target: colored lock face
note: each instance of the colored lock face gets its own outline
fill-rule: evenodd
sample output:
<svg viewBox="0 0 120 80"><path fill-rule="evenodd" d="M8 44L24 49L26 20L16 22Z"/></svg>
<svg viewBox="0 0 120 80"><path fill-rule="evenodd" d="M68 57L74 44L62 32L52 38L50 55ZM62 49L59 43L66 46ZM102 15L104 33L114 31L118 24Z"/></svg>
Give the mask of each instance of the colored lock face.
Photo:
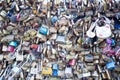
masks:
<svg viewBox="0 0 120 80"><path fill-rule="evenodd" d="M11 22L16 22L17 20L17 16L11 16L10 19Z"/></svg>
<svg viewBox="0 0 120 80"><path fill-rule="evenodd" d="M112 41L109 37L107 40L106 38L106 42L109 44L111 44Z"/></svg>
<svg viewBox="0 0 120 80"><path fill-rule="evenodd" d="M58 71L53 69L52 72L52 76L57 76L58 75Z"/></svg>
<svg viewBox="0 0 120 80"><path fill-rule="evenodd" d="M39 30L39 33L46 35L48 33L48 29L42 26L41 26Z"/></svg>
<svg viewBox="0 0 120 80"><path fill-rule="evenodd" d="M76 60L74 59L70 59L68 63L70 64L68 65L75 65Z"/></svg>
<svg viewBox="0 0 120 80"><path fill-rule="evenodd" d="M108 38L107 40L106 38L106 41L108 44L115 45L115 40L113 39Z"/></svg>
<svg viewBox="0 0 120 80"><path fill-rule="evenodd" d="M53 64L52 67L52 69L54 69L58 70L58 64Z"/></svg>
<svg viewBox="0 0 120 80"><path fill-rule="evenodd" d="M94 61L93 60L93 55L89 54L86 54L85 57L85 61L90 62Z"/></svg>
<svg viewBox="0 0 120 80"><path fill-rule="evenodd" d="M7 17L11 17L13 13L13 9L9 10L11 11L8 11L6 15Z"/></svg>
<svg viewBox="0 0 120 80"><path fill-rule="evenodd" d="M53 16L51 19L52 24L56 22L57 20L57 16Z"/></svg>
<svg viewBox="0 0 120 80"><path fill-rule="evenodd" d="M110 63L109 61L106 65L107 69L111 69L115 68L115 64L112 60Z"/></svg>
<svg viewBox="0 0 120 80"><path fill-rule="evenodd" d="M48 67L43 67L42 70L42 74L47 75L51 75L52 73L52 69Z"/></svg>
<svg viewBox="0 0 120 80"><path fill-rule="evenodd" d="M114 21L114 26L116 29L120 29L120 24L118 20L114 20L115 22Z"/></svg>
<svg viewBox="0 0 120 80"><path fill-rule="evenodd" d="M17 47L15 46L17 46L17 42L16 41L12 41L8 44L11 46Z"/></svg>
<svg viewBox="0 0 120 80"><path fill-rule="evenodd" d="M111 45L115 45L115 40L113 38L111 41Z"/></svg>
<svg viewBox="0 0 120 80"><path fill-rule="evenodd" d="M89 58L93 58L94 57L90 54L86 54L85 57Z"/></svg>
<svg viewBox="0 0 120 80"><path fill-rule="evenodd" d="M38 44L32 44L30 47L30 48L35 49L39 48L38 47Z"/></svg>
<svg viewBox="0 0 120 80"><path fill-rule="evenodd" d="M8 49L7 50L11 52L14 52L14 48L15 50L14 46L8 46Z"/></svg>

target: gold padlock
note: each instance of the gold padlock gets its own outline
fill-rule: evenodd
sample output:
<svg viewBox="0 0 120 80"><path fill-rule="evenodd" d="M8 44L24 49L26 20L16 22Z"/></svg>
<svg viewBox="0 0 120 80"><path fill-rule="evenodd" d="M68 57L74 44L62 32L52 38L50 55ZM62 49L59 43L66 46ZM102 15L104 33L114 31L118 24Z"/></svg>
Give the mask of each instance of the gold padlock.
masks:
<svg viewBox="0 0 120 80"><path fill-rule="evenodd" d="M51 75L52 73L52 68L48 67L43 67L42 70L42 74L47 75Z"/></svg>
<svg viewBox="0 0 120 80"><path fill-rule="evenodd" d="M33 14L37 14L37 11L35 7L33 5L32 10Z"/></svg>
<svg viewBox="0 0 120 80"><path fill-rule="evenodd" d="M82 43L82 38L80 36L77 41L77 42L80 46Z"/></svg>

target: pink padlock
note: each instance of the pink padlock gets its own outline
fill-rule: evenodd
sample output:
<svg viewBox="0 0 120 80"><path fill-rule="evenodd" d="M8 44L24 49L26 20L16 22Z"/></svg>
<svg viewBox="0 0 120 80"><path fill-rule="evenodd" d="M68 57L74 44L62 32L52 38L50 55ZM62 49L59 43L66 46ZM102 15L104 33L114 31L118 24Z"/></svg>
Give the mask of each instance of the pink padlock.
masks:
<svg viewBox="0 0 120 80"><path fill-rule="evenodd" d="M74 59L70 59L68 63L68 64L73 66L74 65L75 65L76 60Z"/></svg>
<svg viewBox="0 0 120 80"><path fill-rule="evenodd" d="M14 52L15 47L13 46L8 46L8 47L7 51Z"/></svg>

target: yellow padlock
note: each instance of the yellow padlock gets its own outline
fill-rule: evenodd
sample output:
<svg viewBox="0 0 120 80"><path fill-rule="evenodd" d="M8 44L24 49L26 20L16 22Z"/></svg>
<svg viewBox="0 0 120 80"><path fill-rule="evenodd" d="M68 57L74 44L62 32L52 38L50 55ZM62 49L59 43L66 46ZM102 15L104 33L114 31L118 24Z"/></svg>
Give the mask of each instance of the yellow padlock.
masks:
<svg viewBox="0 0 120 80"><path fill-rule="evenodd" d="M42 74L45 75L51 75L52 73L52 68L50 67L43 67L42 70Z"/></svg>

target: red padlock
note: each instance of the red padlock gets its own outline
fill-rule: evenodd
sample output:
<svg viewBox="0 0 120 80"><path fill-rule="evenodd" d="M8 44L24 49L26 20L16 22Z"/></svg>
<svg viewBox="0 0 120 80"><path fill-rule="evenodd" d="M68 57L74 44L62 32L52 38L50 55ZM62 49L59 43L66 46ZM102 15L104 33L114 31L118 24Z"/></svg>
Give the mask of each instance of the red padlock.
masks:
<svg viewBox="0 0 120 80"><path fill-rule="evenodd" d="M38 47L38 44L32 44L30 47L30 48L35 49L39 48Z"/></svg>
<svg viewBox="0 0 120 80"><path fill-rule="evenodd" d="M68 63L68 64L73 66L74 64L75 66L76 59L70 59Z"/></svg>

